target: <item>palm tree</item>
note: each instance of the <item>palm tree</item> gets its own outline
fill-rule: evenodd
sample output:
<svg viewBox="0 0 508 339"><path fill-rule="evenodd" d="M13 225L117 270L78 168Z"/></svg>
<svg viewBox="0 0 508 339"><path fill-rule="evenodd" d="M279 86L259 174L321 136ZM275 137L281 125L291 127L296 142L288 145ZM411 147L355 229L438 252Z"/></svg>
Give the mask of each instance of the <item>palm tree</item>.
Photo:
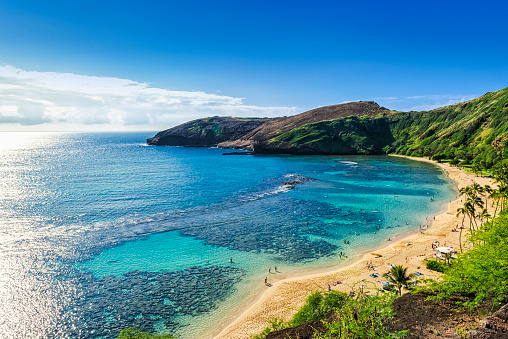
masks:
<svg viewBox="0 0 508 339"><path fill-rule="evenodd" d="M474 172L477 177L478 177L478 172L480 172L480 170L479 166L475 163L473 163L473 165L471 167L472 171Z"/></svg>
<svg viewBox="0 0 508 339"><path fill-rule="evenodd" d="M470 199L468 199L464 204L464 208L465 212L469 218L469 224L470 234L472 235L474 230L473 221L475 218L475 210L474 201L473 201Z"/></svg>
<svg viewBox="0 0 508 339"><path fill-rule="evenodd" d="M483 188L483 193L485 197L485 208L488 208L488 198L492 195L493 191L493 190L489 185L485 185Z"/></svg>
<svg viewBox="0 0 508 339"><path fill-rule="evenodd" d="M492 216L488 213L488 211L485 207L478 215L478 217L482 220L484 219L487 220ZM492 227L492 225L489 226ZM485 224L488 225L490 224ZM483 223L482 224L483 226ZM484 241L485 243L485 240Z"/></svg>
<svg viewBox="0 0 508 339"><path fill-rule="evenodd" d="M500 205L501 204L501 210L502 210L502 206L501 202L502 202L503 199L506 199L507 192L506 190L506 186L502 186L497 189L494 189L490 196L490 198L496 202L493 218L493 220L495 219Z"/></svg>
<svg viewBox="0 0 508 339"><path fill-rule="evenodd" d="M465 207L462 207L457 209L457 212L456 216L458 217L461 215L463 215L461 227L459 235L459 243L461 254L462 252L462 244L461 240L464 223L465 218L467 213L467 211Z"/></svg>
<svg viewBox="0 0 508 339"><path fill-rule="evenodd" d="M391 273L387 273L383 274L383 277L391 284L396 286L398 290L398 294L401 295L402 286L403 287L407 288L408 284L412 283L411 282L410 279L411 279L407 274L407 272L408 268L401 265L396 265L398 266L392 266L390 272Z"/></svg>

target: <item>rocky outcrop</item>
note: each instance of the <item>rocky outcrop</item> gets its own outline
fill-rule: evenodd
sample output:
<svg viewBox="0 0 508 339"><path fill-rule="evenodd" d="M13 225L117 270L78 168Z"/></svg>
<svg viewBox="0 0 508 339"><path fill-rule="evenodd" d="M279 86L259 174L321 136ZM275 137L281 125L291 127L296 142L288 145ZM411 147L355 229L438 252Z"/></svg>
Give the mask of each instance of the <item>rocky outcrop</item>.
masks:
<svg viewBox="0 0 508 339"><path fill-rule="evenodd" d="M220 143L230 140L235 140L239 138L264 123L267 119L245 119L226 117L213 117L209 118L200 119L185 123L158 133L154 137L147 139L147 144L152 145L185 146L216 146Z"/></svg>
<svg viewBox="0 0 508 339"><path fill-rule="evenodd" d="M469 333L468 339L497 339L508 338L508 304L502 307L496 312L490 316L486 318L483 323L485 326L472 329Z"/></svg>

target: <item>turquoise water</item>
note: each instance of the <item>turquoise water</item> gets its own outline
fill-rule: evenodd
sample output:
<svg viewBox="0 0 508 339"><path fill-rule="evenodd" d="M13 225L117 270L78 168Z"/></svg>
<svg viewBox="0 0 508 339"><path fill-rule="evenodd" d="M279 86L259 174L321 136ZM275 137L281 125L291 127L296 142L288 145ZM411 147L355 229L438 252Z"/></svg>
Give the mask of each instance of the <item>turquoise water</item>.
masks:
<svg viewBox="0 0 508 339"><path fill-rule="evenodd" d="M32 337L87 338L115 337L123 327L137 326L143 330L177 334L180 338L200 338L217 327L263 287L265 276L271 281L303 272L347 263L338 259L338 253L345 252L351 260L361 251L379 246L389 238L424 224L457 194L440 169L429 164L391 157L285 156L222 156L222 149L145 146L144 141L154 133L2 133L0 151L0 274L0 336L20 338Z"/></svg>

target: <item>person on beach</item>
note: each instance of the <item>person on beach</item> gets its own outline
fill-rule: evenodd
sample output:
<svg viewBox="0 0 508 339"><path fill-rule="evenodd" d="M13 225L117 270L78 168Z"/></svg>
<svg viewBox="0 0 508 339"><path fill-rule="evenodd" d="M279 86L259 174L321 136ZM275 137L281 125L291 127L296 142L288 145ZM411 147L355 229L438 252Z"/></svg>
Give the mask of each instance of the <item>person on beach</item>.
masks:
<svg viewBox="0 0 508 339"><path fill-rule="evenodd" d="M268 271L269 273L270 275L271 273L271 269L270 267Z"/></svg>
<svg viewBox="0 0 508 339"><path fill-rule="evenodd" d="M267 277L265 277L265 285L267 285Z"/></svg>
<svg viewBox="0 0 508 339"><path fill-rule="evenodd" d="M331 291L332 290L330 284L328 284L328 290Z"/></svg>
<svg viewBox="0 0 508 339"><path fill-rule="evenodd" d="M277 271L278 273L277 268L277 267L276 265L274 269L276 273Z"/></svg>

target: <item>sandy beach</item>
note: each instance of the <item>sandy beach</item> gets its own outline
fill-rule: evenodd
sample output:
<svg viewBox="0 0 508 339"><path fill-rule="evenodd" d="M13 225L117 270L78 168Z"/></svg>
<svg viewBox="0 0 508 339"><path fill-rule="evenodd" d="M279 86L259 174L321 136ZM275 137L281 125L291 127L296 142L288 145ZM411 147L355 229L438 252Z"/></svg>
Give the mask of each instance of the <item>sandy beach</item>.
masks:
<svg viewBox="0 0 508 339"><path fill-rule="evenodd" d="M349 265L330 271L280 280L265 288L264 292L249 305L232 321L224 325L213 337L217 339L246 339L261 332L268 325L269 321L275 318L289 320L302 305L308 295L317 290L327 291L330 284L331 289L345 292L356 291L363 285L374 295L382 285L383 277L371 278L370 274L375 273L383 274L389 271L389 265L402 265L409 268L409 273L419 272L423 274L422 278L432 278L437 277L438 273L426 269L423 260L427 257L434 257L432 243L437 240L441 246L451 246L458 250L459 246L459 232L452 231L456 225L461 225L461 218L456 218L456 211L463 204L460 197L448 204L444 212L436 216L430 228L422 233L416 230L416 234L386 241L386 247L373 251L376 255L369 253L361 255ZM455 183L458 189L470 185L475 182L481 185L487 185L495 186L491 178L478 177L473 174L469 174L456 167L422 158L410 158L416 160L432 163L442 168ZM375 267L375 271L367 267L368 263Z"/></svg>

